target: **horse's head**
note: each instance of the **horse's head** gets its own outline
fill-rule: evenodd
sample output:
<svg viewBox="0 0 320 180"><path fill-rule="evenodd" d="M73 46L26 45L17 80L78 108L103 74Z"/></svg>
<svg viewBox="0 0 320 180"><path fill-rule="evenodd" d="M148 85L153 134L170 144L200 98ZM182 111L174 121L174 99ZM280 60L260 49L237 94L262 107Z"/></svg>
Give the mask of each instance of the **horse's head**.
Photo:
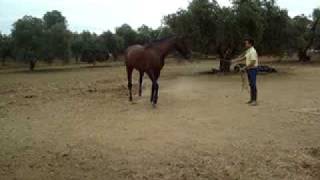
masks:
<svg viewBox="0 0 320 180"><path fill-rule="evenodd" d="M185 59L190 59L192 54L190 49L188 41L189 39L186 37L176 37L175 48Z"/></svg>

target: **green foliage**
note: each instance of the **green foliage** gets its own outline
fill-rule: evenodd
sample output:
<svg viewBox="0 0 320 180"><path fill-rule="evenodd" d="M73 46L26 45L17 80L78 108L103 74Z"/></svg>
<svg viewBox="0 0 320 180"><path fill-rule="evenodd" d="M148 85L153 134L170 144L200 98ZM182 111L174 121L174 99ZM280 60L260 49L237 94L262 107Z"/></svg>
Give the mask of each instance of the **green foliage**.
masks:
<svg viewBox="0 0 320 180"><path fill-rule="evenodd" d="M287 36L291 39L288 39L288 43L289 49L291 49L295 51L299 50L303 48L307 45L307 42L309 37L309 33L308 28L311 23L311 22L307 17L303 15L299 15L299 16L294 17L291 21L289 25L288 35Z"/></svg>
<svg viewBox="0 0 320 180"><path fill-rule="evenodd" d="M124 46L127 47L131 45L136 44L137 42L138 35L136 31L131 28L132 27L127 24L123 24L123 25L117 28L116 29L116 35L117 35L123 38L124 42Z"/></svg>
<svg viewBox="0 0 320 180"><path fill-rule="evenodd" d="M23 18L14 23L12 31L12 36L15 48L15 50L16 58L22 60L29 60L33 58L39 58L41 55L44 39L44 25L42 20L41 19L30 16L24 16Z"/></svg>
<svg viewBox="0 0 320 180"><path fill-rule="evenodd" d="M262 9L262 5L261 1L257 0L234 0L233 3L233 8L236 14L237 28L239 28L239 31L242 36L248 36L254 39L258 45L261 42L263 34L264 28L264 19Z"/></svg>
<svg viewBox="0 0 320 180"><path fill-rule="evenodd" d="M289 24L290 23L290 19L287 11L282 9L278 6L276 5L274 1L268 1L264 0L262 3L262 14L264 21L264 27L263 31L262 40L260 43L260 52L263 54L267 54L280 55L288 49L288 48L293 45L288 43L291 41L289 34L290 28L291 28Z"/></svg>
<svg viewBox="0 0 320 180"><path fill-rule="evenodd" d="M193 47L194 50L199 51L204 53L208 53L211 45L215 44L215 39L218 28L217 28L220 8L216 2L217 1L201 0L193 0L188 7L186 11L181 9L176 12L178 13L171 14L163 18L165 23L165 24L169 26L176 34L189 35L192 37Z"/></svg>
<svg viewBox="0 0 320 180"><path fill-rule="evenodd" d="M320 50L320 23L318 23L318 28L316 29L315 36L315 48L319 50Z"/></svg>
<svg viewBox="0 0 320 180"><path fill-rule="evenodd" d="M12 36L14 44L14 50L16 58L26 61L35 60L47 60L47 62L52 62L52 60L56 58L61 59L67 61L69 59L71 46L71 32L67 28L65 16L64 18L59 11L52 11L46 13L42 19L37 18L30 16L25 16L15 22L12 32Z"/></svg>
<svg viewBox="0 0 320 180"><path fill-rule="evenodd" d="M154 40L174 35L187 35L192 42L193 51L203 54L218 54L222 58L229 58L234 55L243 51L243 38L250 37L255 40L259 54L265 54L282 56L284 53L299 52L311 47L320 49L320 9L315 9L310 20L306 15L300 15L293 18L289 17L287 10L282 9L277 5L275 0L231 0L233 6L227 7L220 7L215 0L192 0L186 9L180 9L175 13L167 15L163 19L163 25L155 30L144 24L136 30L126 23L116 29L115 33L108 31L104 32L100 35L86 31L79 34L68 31L67 19L59 11L55 10L46 13L41 19L30 16L25 16L14 23L11 35L6 36L0 33L0 58L4 59L11 56L17 59L26 61L37 60L45 60L50 63L55 59L61 59L67 62L72 55L78 63L80 59L93 62L100 59L107 59L109 52L116 57L121 53L129 46L135 44L144 44Z"/></svg>
<svg viewBox="0 0 320 180"><path fill-rule="evenodd" d="M121 37L109 31L105 32L100 35L100 39L102 40L103 44L108 51L114 55L116 55L123 51L124 49L124 39Z"/></svg>
<svg viewBox="0 0 320 180"><path fill-rule="evenodd" d="M151 28L145 25L143 25L137 29L137 34L138 32L137 39L136 43L141 44L149 43L150 42L154 40L164 38L173 35L172 31L171 30L168 26L163 27L159 27L159 28L154 30Z"/></svg>
<svg viewBox="0 0 320 180"><path fill-rule="evenodd" d="M138 32L137 38L137 42L140 44L144 44L150 42L151 40L157 38L152 36L156 35L153 33L153 29L148 27L149 26L143 25L137 29L137 34Z"/></svg>
<svg viewBox="0 0 320 180"><path fill-rule="evenodd" d="M97 61L104 61L109 59L109 52L107 40L107 33L104 33L100 36L97 35L88 31L84 31L80 34L73 34L72 43L71 47L74 58L75 56L77 63L80 57L81 61L90 63L94 63Z"/></svg>
<svg viewBox="0 0 320 180"><path fill-rule="evenodd" d="M66 62L68 61L71 54L70 48L71 46L71 33L67 28L66 20L64 16L58 11L54 10L55 11L47 12L43 17L45 27L44 31L45 39L45 44L43 54L43 58L50 62L51 61L56 58L64 60Z"/></svg>
<svg viewBox="0 0 320 180"><path fill-rule="evenodd" d="M318 22L316 26L315 35L314 45L316 49L320 50L320 9L318 8L314 10L313 15L313 20L316 21L318 20Z"/></svg>
<svg viewBox="0 0 320 180"><path fill-rule="evenodd" d="M313 17L313 21L315 21L320 18L320 8L315 8L317 9L314 9L312 16Z"/></svg>
<svg viewBox="0 0 320 180"><path fill-rule="evenodd" d="M192 30L193 26L190 25L191 21L191 17L190 13L186 10L179 9L176 13L172 14L170 14L164 17L164 23L167 25L176 33L188 34L192 32Z"/></svg>
<svg viewBox="0 0 320 180"><path fill-rule="evenodd" d="M244 38L249 37L253 38L256 43L256 47L260 54L283 55L285 52L292 51L298 52L300 48L304 47L310 39L310 29L307 28L313 23L307 17L302 15L294 18L289 18L287 10L282 9L276 4L275 0L232 0L232 7L220 7L215 1L205 0L191 0L189 7L185 10L179 10L175 13L164 17L164 23L169 27L177 34L190 34L193 42L193 50L206 54L210 53L215 54L217 53L222 55L228 48L233 53L241 52ZM313 12L313 21L320 16L320 10L318 9Z"/></svg>
<svg viewBox="0 0 320 180"><path fill-rule="evenodd" d="M81 37L78 33L73 33L72 36L71 40L71 44L70 49L71 47L72 56L75 57L77 63L78 61L79 63L79 60L81 56L83 50L81 49L83 49L83 45Z"/></svg>
<svg viewBox="0 0 320 180"><path fill-rule="evenodd" d="M43 16L44 24L46 28L46 29L50 29L51 28L57 24L61 24L59 25L64 27L61 28L67 29L67 23L66 18L61 14L62 13L56 10L54 10L49 12L48 12Z"/></svg>
<svg viewBox="0 0 320 180"><path fill-rule="evenodd" d="M0 34L0 58L2 61L2 65L5 65L5 62L6 58L11 57L12 57L13 53L13 42L11 37L6 35L1 34L1 31Z"/></svg>
<svg viewBox="0 0 320 180"><path fill-rule="evenodd" d="M160 39L174 35L173 31L172 30L169 26L163 26L165 27L160 27L157 29L153 31L152 40L159 39Z"/></svg>

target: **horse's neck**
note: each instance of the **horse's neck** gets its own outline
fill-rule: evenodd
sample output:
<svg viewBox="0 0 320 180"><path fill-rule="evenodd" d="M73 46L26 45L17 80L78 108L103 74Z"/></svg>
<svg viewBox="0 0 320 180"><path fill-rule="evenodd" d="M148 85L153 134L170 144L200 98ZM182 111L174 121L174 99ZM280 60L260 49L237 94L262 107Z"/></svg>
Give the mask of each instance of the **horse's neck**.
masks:
<svg viewBox="0 0 320 180"><path fill-rule="evenodd" d="M174 48L174 44L175 38L172 38L158 45L158 49L159 49L162 60L164 60L167 56Z"/></svg>

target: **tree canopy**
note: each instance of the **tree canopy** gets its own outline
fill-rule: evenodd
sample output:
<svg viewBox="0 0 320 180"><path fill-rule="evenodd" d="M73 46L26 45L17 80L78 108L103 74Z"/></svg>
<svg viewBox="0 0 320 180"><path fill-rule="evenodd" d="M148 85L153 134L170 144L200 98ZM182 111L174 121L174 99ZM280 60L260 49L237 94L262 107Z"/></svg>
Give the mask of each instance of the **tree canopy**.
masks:
<svg viewBox="0 0 320 180"><path fill-rule="evenodd" d="M315 9L310 17L303 15L299 15L295 17L290 17L286 9L279 7L275 0L232 0L232 5L229 7L222 7L214 0L191 0L187 9L178 9L177 12L164 16L161 27L154 29L143 24L135 30L128 24L124 24L116 28L114 33L110 31L106 31L99 35L85 30L79 33L69 31L67 19L57 10L50 11L46 13L40 18L29 16L25 16L15 22L10 35L6 35L0 34L0 58L5 59L8 57L26 62L37 60L44 60L51 63L54 59L60 59L67 63L70 58L74 58L78 63L80 59L108 59L107 54L111 53L115 58L125 50L129 46L135 44L144 44L154 40L175 34L180 35L188 35L192 42L193 51L207 55L209 54L218 55L222 58L231 57L243 50L243 38L250 37L255 40L257 49L260 55L266 54L276 56L280 56L287 54L299 53L303 59L306 49L313 48L320 49L320 9Z"/></svg>

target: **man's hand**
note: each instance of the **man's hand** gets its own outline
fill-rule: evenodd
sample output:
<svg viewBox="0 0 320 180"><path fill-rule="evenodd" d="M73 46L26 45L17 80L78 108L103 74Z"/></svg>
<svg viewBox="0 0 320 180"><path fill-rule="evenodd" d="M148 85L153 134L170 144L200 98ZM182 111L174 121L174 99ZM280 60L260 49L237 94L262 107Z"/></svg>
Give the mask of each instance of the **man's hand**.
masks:
<svg viewBox="0 0 320 180"><path fill-rule="evenodd" d="M245 67L240 67L240 72L246 72L248 68L247 66L243 66Z"/></svg>

